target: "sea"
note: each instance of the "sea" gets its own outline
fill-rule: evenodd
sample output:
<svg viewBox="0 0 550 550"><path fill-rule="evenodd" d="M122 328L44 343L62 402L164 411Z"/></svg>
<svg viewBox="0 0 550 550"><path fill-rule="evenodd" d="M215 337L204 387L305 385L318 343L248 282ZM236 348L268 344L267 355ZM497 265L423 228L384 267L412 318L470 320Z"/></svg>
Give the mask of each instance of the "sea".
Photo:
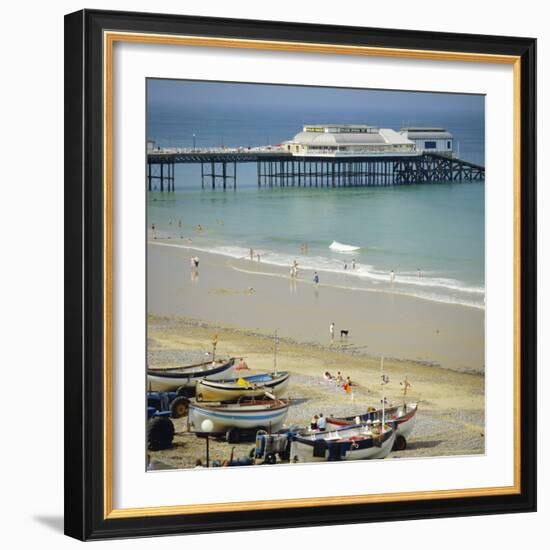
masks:
<svg viewBox="0 0 550 550"><path fill-rule="evenodd" d="M299 277L311 280L317 271L320 281L361 291L387 292L480 309L485 308L485 183L442 183L374 188L258 188L255 164L239 164L237 168L237 190L201 189L200 165L175 165L175 193L154 191L147 193L148 228L155 227L155 235L200 256L201 250L236 259L248 259L252 248L267 274L287 277L293 261L298 263ZM305 123L365 123L397 129L405 124L444 127L450 131L459 145L461 158L484 165L484 116L477 110L454 110L426 107L410 112L405 104L370 112L355 105L300 107L275 105L272 109L237 103L231 106L193 105L183 102L149 104L147 116L149 137L162 147L191 147L194 139L195 147L252 146L279 143L294 136ZM204 230L197 234L199 224Z"/></svg>

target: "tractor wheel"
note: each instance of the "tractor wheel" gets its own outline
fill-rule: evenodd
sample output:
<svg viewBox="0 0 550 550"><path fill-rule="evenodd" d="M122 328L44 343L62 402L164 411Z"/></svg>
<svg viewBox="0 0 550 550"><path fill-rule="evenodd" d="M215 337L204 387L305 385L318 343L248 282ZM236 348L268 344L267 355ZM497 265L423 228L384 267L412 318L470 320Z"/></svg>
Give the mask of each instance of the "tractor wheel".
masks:
<svg viewBox="0 0 550 550"><path fill-rule="evenodd" d="M406 449L407 445L407 443L405 437L398 435L395 440L394 445L392 450L397 451L402 451Z"/></svg>
<svg viewBox="0 0 550 550"><path fill-rule="evenodd" d="M264 462L266 464L272 465L277 463L277 459L275 454L274 453L270 453L266 455Z"/></svg>
<svg viewBox="0 0 550 550"><path fill-rule="evenodd" d="M170 406L171 417L175 419L183 417L187 415L189 406L189 401L187 397L181 396L177 396L172 402Z"/></svg>
<svg viewBox="0 0 550 550"><path fill-rule="evenodd" d="M157 450L166 449L171 447L175 432L173 423L169 418L163 417L154 417L149 420L147 427L147 436L148 446L150 450Z"/></svg>

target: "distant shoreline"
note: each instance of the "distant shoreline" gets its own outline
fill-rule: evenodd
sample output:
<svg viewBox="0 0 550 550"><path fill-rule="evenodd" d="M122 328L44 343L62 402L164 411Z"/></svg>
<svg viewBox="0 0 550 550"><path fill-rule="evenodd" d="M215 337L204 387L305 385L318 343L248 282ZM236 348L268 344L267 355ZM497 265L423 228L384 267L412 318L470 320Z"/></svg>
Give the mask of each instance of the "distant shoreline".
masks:
<svg viewBox="0 0 550 550"><path fill-rule="evenodd" d="M424 295L413 292L411 282L416 276L409 274L405 277L407 282L403 282L402 274L398 272L396 276L396 285L393 289L389 287L355 286L326 282L320 283L320 286L330 287L353 291L382 293L422 300L437 303L476 309L485 312L485 305L456 299L437 297L433 295ZM148 239L148 245L169 247L198 252L217 255L236 260L250 260L244 248L241 255L203 247L189 242L187 238L179 238L164 237ZM269 256L264 253L263 261L247 261L246 266L252 266L254 274L281 277L289 280L289 276L286 270L292 260L273 262ZM304 265L302 256L295 255L301 261L300 272L307 272L309 278L300 277L300 284L313 284L311 277L316 270L322 272L330 277L355 275L350 267L349 271L342 270L338 271L331 269L327 270L320 267ZM283 269L285 271L270 273L256 269L256 266L260 267L269 266L277 270ZM484 289L472 288L469 292L485 296ZM243 266L232 266L233 269L246 273L251 271ZM438 287L437 282L430 286L429 281L424 286L425 288ZM347 262L351 264L351 257L342 259L342 264ZM379 274L375 283L379 284L382 276ZM457 287L456 290L467 292L466 288ZM358 279L358 283L369 283L369 281ZM384 274L383 277L389 278L389 274Z"/></svg>

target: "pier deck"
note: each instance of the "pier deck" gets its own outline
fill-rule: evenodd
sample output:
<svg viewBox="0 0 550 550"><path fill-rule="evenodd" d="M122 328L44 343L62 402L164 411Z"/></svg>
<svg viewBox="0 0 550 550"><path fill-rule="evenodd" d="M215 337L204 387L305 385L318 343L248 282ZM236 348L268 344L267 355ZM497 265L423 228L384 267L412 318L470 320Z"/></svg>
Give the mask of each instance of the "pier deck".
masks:
<svg viewBox="0 0 550 550"><path fill-rule="evenodd" d="M408 156L294 156L290 153L275 149L265 148L252 150L234 149L154 150L147 153L147 190L174 191L175 185L174 164L201 164L201 188L237 188L237 163L257 163L257 183L259 187L333 187L402 185L426 183L441 183L483 181L485 177L485 168L478 164L437 153L426 153Z"/></svg>

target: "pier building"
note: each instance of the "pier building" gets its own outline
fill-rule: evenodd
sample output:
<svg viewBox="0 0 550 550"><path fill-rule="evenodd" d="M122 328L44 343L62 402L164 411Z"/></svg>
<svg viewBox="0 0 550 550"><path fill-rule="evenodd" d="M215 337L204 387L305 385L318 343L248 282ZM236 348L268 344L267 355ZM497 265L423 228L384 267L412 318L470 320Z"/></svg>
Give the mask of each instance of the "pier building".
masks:
<svg viewBox="0 0 550 550"><path fill-rule="evenodd" d="M294 136L293 140L285 141L282 145L283 149L296 157L311 156L347 157L364 157L385 155L408 156L413 156L418 154L415 149L415 143L404 135L391 129L359 124L336 124L312 125L303 125L303 130Z"/></svg>
<svg viewBox="0 0 550 550"><path fill-rule="evenodd" d="M428 127L406 127L399 130L401 135L414 143L416 151L421 152L435 153L452 156L454 149L453 142L453 135L444 128Z"/></svg>

